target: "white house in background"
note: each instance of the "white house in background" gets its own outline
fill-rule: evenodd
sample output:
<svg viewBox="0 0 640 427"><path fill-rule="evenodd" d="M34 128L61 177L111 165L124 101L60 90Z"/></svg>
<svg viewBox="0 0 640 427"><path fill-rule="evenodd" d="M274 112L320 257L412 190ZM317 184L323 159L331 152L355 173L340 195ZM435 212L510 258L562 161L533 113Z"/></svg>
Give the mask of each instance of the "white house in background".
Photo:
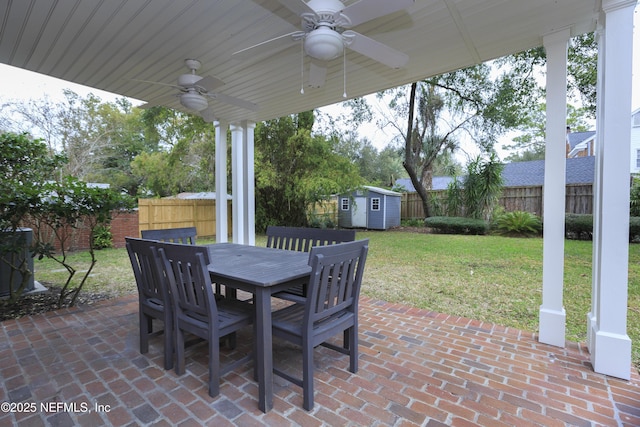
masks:
<svg viewBox="0 0 640 427"><path fill-rule="evenodd" d="M632 112L631 121L631 137L630 141L631 153L630 160L631 162L630 167L631 173L640 173L640 108L639 108Z"/></svg>

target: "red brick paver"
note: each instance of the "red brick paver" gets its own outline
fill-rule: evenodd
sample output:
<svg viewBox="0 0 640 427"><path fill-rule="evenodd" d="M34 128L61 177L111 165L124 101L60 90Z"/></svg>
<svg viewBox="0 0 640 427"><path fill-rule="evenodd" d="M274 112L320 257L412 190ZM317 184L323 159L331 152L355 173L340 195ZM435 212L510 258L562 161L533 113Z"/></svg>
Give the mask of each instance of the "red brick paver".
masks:
<svg viewBox="0 0 640 427"><path fill-rule="evenodd" d="M163 369L161 337L151 341L149 354L141 355L138 350L137 299L134 295L84 307L64 310L0 323L0 403L0 425L111 425L312 426L337 425L412 426L640 426L640 376L634 371L630 382L594 373L584 344L568 343L564 349L538 343L536 334L365 298L360 303L360 370L356 375L348 372L348 357L320 347L316 351L316 403L313 412L301 409L301 389L276 377L274 387L274 409L266 415L258 411L255 397L257 390L251 366L243 367L223 377L220 397L210 398L207 393L207 357L204 345L198 344L187 350L187 372L182 377ZM297 367L301 353L286 343L274 342L275 363ZM250 340L250 329L238 337L240 351L245 351ZM227 357L236 356L225 349Z"/></svg>

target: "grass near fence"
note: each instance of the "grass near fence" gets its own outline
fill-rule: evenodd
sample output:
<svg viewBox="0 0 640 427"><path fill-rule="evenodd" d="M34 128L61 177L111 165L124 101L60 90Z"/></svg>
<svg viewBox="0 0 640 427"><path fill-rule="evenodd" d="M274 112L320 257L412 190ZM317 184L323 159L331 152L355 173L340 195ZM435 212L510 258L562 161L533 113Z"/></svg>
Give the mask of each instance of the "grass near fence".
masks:
<svg viewBox="0 0 640 427"><path fill-rule="evenodd" d="M370 297L531 331L538 329L538 314L542 293L542 239L510 238L491 236L436 235L413 232L391 231L383 232L366 231L357 233L357 239L370 238L370 247L362 293ZM592 242L567 240L565 245L564 304L567 315L567 340L584 341L586 337L586 314L590 311L591 297L591 274ZM97 252L98 262L86 287L86 292L107 292L117 295L135 292L135 285L126 249L108 249ZM640 366L640 244L631 244L629 254L629 279L628 332L633 342L633 359L636 366ZM66 273L49 260L35 261L37 281L61 285ZM89 260L85 253L72 254L72 264L82 264L84 259ZM258 236L256 245L265 246L266 238Z"/></svg>

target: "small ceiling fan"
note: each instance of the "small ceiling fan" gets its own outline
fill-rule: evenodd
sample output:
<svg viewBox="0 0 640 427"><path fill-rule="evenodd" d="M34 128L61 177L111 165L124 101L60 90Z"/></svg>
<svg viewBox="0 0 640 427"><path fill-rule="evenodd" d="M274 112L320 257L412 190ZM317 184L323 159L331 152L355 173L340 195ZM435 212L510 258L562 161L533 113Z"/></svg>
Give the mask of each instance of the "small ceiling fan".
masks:
<svg viewBox="0 0 640 427"><path fill-rule="evenodd" d="M257 111L258 107L256 104L214 91L225 84L223 81L215 77L211 76L202 77L196 74L201 65L200 61L193 59L185 59L185 65L191 72L183 74L178 77L176 86L164 83L134 79L133 80L146 83L168 86L178 90L180 92L159 97L139 107L144 109L169 103L178 97L182 106L192 111L196 111L207 121L213 121L214 117L213 112L209 106L208 98L213 99L228 104L237 106L252 111Z"/></svg>
<svg viewBox="0 0 640 427"><path fill-rule="evenodd" d="M368 21L405 9L413 4L415 0L360 0L346 6L339 0L278 0L285 7L301 17L301 30L283 35L233 53L233 57L243 59L266 53L273 53L284 49L298 42L302 42L303 50L312 60L310 65L309 82L311 86L322 86L326 77L326 62L344 55L344 49L348 48L392 68L403 68L409 59L406 54L350 29Z"/></svg>

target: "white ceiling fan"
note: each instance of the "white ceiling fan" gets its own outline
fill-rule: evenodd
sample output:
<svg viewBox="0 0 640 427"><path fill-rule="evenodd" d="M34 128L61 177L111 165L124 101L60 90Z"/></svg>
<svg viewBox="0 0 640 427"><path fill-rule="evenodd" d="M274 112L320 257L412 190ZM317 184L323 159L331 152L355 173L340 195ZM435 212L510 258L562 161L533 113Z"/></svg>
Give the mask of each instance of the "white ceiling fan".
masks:
<svg viewBox="0 0 640 427"><path fill-rule="evenodd" d="M200 61L193 59L185 59L185 65L191 72L183 74L178 77L176 85L150 81L134 79L133 80L146 83L168 86L178 90L180 92L159 97L139 107L144 109L169 103L178 97L182 106L190 110L198 112L206 121L214 121L214 113L209 105L208 99L213 99L227 104L234 105L252 111L257 111L258 107L256 104L214 91L225 84L223 81L215 77L211 76L202 77L196 74L201 65Z"/></svg>
<svg viewBox="0 0 640 427"><path fill-rule="evenodd" d="M236 58L243 59L268 52L272 53L286 48L297 42L302 42L304 52L313 59L310 64L309 81L310 86L319 87L323 85L326 77L326 62L344 55L344 49L348 48L392 68L403 68L409 59L406 54L350 29L368 21L405 9L413 4L415 0L360 0L346 6L339 0L278 0L281 4L301 17L301 30L282 35L236 52L232 56Z"/></svg>

